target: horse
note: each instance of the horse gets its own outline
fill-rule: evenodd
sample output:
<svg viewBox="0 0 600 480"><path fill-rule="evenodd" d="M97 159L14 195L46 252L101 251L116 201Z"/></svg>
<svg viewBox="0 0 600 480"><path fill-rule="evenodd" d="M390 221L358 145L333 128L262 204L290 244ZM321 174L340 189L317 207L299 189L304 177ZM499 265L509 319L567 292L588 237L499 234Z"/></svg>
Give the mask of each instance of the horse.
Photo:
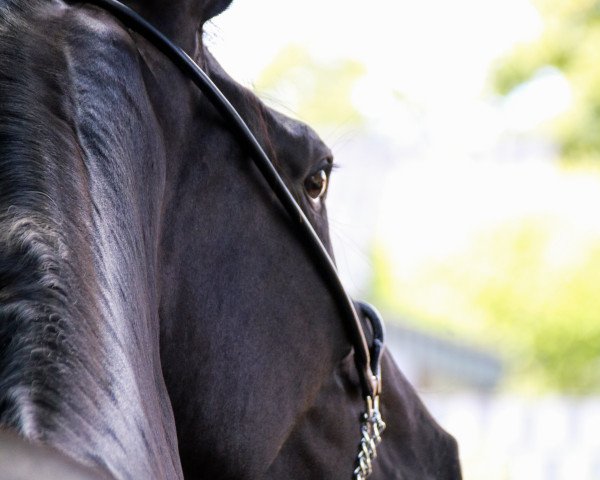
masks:
<svg viewBox="0 0 600 480"><path fill-rule="evenodd" d="M104 9L89 4L47 0L4 0L0 8L0 424L35 444L47 445L74 461L113 478L204 478L227 479L284 478L352 478L360 436L359 422L364 408L355 361L357 354L340 319L340 310L310 253L297 239L299 232L218 111L154 45ZM255 95L228 76L202 42L203 24L229 6L230 0L133 0L125 2L194 57L249 124L331 255L325 197L332 170L332 153L310 127L266 107ZM378 479L460 479L457 442L437 425L388 353L383 351L381 409L387 425L371 477ZM363 329L372 340L371 324L363 318Z"/></svg>

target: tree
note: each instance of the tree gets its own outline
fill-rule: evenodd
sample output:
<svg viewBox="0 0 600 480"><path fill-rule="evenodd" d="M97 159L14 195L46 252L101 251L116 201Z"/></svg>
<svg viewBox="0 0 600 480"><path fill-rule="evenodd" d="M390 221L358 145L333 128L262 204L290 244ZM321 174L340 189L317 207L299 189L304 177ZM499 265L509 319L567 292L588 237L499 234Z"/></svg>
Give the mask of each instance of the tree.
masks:
<svg viewBox="0 0 600 480"><path fill-rule="evenodd" d="M564 158L568 160L592 159L596 161L600 160L600 5L597 0L534 0L544 21L544 30L541 36L533 42L519 46L501 62L493 77L494 86L499 93L506 94L533 78L544 67L553 67L559 70L568 80L572 88L573 100L571 108L552 125L552 131L562 150Z"/></svg>
<svg viewBox="0 0 600 480"><path fill-rule="evenodd" d="M600 297L597 290L600 280L600 246L596 243L589 244L584 231L573 229L566 220L538 217L525 217L498 226L477 236L469 246L442 261L431 261L416 272L400 272L391 270L388 253L380 247L374 251L375 276L372 295L377 304L386 309L403 313L405 317L418 319L418 326L429 325L433 330L454 332L458 336L504 356L507 363L509 375L508 382L519 389L530 391L549 390L577 394L599 393L600 389L600 356L597 351L600 340Z"/></svg>

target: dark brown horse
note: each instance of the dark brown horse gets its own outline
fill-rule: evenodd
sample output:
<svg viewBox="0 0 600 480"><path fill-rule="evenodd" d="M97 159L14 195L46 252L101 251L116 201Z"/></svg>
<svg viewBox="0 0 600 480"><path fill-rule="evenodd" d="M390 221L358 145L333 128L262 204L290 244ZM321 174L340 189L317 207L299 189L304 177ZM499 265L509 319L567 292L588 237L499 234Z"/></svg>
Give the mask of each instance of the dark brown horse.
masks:
<svg viewBox="0 0 600 480"><path fill-rule="evenodd" d="M350 343L340 320L340 313L309 252L297 239L297 230L213 105L145 38L129 30L108 12L93 6L44 0L3 0L0 15L0 424L34 442L44 443L115 478L305 479L351 479L359 440L359 419L364 407ZM202 24L229 4L226 0L127 1L201 64L254 130L325 245L330 250L323 183L331 175L331 153L311 129L265 107L254 95L234 82L202 45ZM372 478L389 479L460 479L455 441L437 426L391 359L384 352L382 410L387 425Z"/></svg>

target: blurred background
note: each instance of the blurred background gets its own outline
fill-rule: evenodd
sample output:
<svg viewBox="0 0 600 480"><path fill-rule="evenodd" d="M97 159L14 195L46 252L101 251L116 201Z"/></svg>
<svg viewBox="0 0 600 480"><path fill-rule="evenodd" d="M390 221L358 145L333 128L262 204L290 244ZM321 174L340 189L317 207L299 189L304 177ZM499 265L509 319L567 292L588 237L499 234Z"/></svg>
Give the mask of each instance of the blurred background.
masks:
<svg viewBox="0 0 600 480"><path fill-rule="evenodd" d="M328 202L331 233L340 270L351 294L370 299L386 314L389 347L440 423L459 440L465 480L600 479L600 119L600 2L593 0L370 0L238 1L208 27L207 44L234 78L250 87L268 104L315 127L334 151L339 168L334 172Z"/></svg>

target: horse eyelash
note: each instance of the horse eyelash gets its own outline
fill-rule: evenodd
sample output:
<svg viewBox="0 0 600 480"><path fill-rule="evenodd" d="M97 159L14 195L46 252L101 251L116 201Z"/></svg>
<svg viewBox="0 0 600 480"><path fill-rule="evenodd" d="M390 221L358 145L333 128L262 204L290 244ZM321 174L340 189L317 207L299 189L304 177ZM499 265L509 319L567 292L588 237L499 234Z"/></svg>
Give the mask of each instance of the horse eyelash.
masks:
<svg viewBox="0 0 600 480"><path fill-rule="evenodd" d="M330 166L331 171L334 171L342 168L342 165L338 163L334 162L332 162Z"/></svg>

